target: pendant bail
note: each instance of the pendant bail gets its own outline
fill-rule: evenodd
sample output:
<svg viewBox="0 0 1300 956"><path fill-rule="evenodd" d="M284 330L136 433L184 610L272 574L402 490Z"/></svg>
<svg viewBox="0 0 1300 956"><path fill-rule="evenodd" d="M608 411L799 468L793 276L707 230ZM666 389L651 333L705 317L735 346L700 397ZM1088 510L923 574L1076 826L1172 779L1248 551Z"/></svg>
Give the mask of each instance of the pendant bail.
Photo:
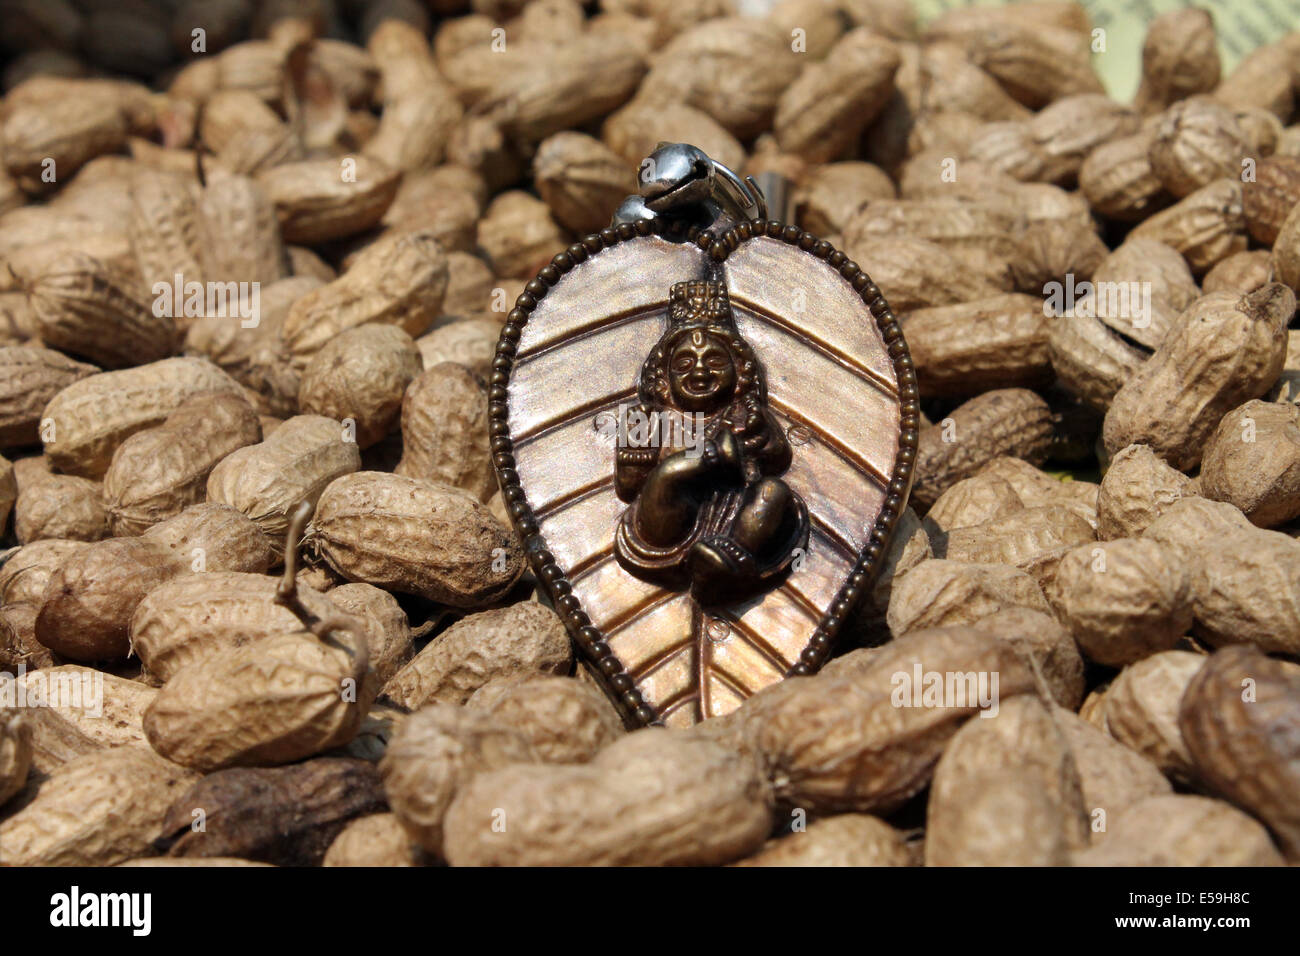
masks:
<svg viewBox="0 0 1300 956"><path fill-rule="evenodd" d="M703 229L722 231L742 222L768 218L768 205L763 191L752 176L742 177L695 146L682 143L660 143L654 152L640 164L638 194L627 197L612 217L612 225L643 220L670 218L691 222Z"/></svg>

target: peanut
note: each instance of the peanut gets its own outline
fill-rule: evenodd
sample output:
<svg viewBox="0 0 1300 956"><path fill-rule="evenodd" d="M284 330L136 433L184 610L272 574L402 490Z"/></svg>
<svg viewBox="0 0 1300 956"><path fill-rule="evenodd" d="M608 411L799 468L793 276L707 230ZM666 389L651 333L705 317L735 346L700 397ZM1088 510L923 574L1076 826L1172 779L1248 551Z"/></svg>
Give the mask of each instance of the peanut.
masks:
<svg viewBox="0 0 1300 956"><path fill-rule="evenodd" d="M811 822L806 829L769 842L758 852L734 864L745 867L900 866L913 866L913 855L902 833L878 818L864 814L843 814Z"/></svg>
<svg viewBox="0 0 1300 956"><path fill-rule="evenodd" d="M449 361L428 368L409 385L402 400L402 458L395 470L395 474L438 481L463 490L485 502L496 489L496 481L491 469L486 419L487 403L481 380L464 366Z"/></svg>
<svg viewBox="0 0 1300 956"><path fill-rule="evenodd" d="M413 710L434 703L465 703L475 691L495 678L512 675L544 673L563 674L572 668L572 651L561 621L553 611L539 604L528 602L470 615L453 625L420 652L384 686L384 696Z"/></svg>
<svg viewBox="0 0 1300 956"><path fill-rule="evenodd" d="M622 732L622 720L607 697L599 690L571 678L558 676L535 676L516 679L509 677L498 678L479 688L467 701L468 708L481 710L497 722L520 732L530 743L541 760L552 763L583 763L593 759L600 750L618 738Z"/></svg>
<svg viewBox="0 0 1300 956"><path fill-rule="evenodd" d="M384 805L381 782L375 767L364 761L340 758L321 758L284 768L234 768L209 774L175 797L163 818L156 846L173 859L197 863L204 858L234 858L283 866L319 865L336 836L353 820L380 812ZM196 810L202 812L205 827L195 828Z"/></svg>
<svg viewBox="0 0 1300 956"><path fill-rule="evenodd" d="M1205 497L1234 504L1254 524L1265 528L1282 524L1300 515L1300 414L1294 406L1251 400L1225 415L1207 441L1200 472L1200 490Z"/></svg>
<svg viewBox="0 0 1300 956"><path fill-rule="evenodd" d="M321 863L326 867L340 867L359 866L363 867L386 866L410 867L418 865L418 860L405 831L394 813L378 813L355 819L344 827L328 848Z"/></svg>
<svg viewBox="0 0 1300 956"><path fill-rule="evenodd" d="M1119 538L1100 544L1084 544L1066 553L1061 561L1054 579L1046 589L1047 598L1089 659L1110 666L1121 666L1174 647L1192 625L1192 596L1189 570L1176 555L1152 539Z"/></svg>
<svg viewBox="0 0 1300 956"><path fill-rule="evenodd" d="M440 857L443 853L443 819L457 791L478 773L538 760L529 741L520 733L497 722L490 715L451 704L435 703L422 707L401 722L380 765L387 799L408 835L424 849Z"/></svg>
<svg viewBox="0 0 1300 956"><path fill-rule="evenodd" d="M1281 866L1283 861L1264 828L1248 816L1223 801L1187 794L1152 795L1122 810L1114 819L1110 834L1103 843L1075 855L1074 866Z"/></svg>
<svg viewBox="0 0 1300 956"><path fill-rule="evenodd" d="M422 359L413 339L398 327L367 323L340 333L326 343L304 368L299 387L298 404L302 413L355 422L357 446L363 449L375 444L386 435L396 422L407 387L421 371Z"/></svg>
<svg viewBox="0 0 1300 956"><path fill-rule="evenodd" d="M375 472L362 472L335 480L321 493L308 538L326 562L345 578L384 587L458 607L482 606L502 598L523 572L523 554L516 540L479 502L463 492L440 483Z"/></svg>
<svg viewBox="0 0 1300 956"><path fill-rule="evenodd" d="M341 475L356 471L360 466L360 452L343 423L316 415L302 415L289 419L260 444L244 447L228 455L211 470L207 483L208 500L232 506L252 519L273 542L280 542L288 525L290 510L303 500L315 504L328 484Z"/></svg>
<svg viewBox="0 0 1300 956"><path fill-rule="evenodd" d="M767 787L754 760L704 740L693 740L654 727L619 739L588 764L558 765L520 763L476 775L458 791L444 817L444 850L452 865L647 865L718 864L744 856L762 844L772 825ZM508 822L504 830L493 826L493 815L504 813Z"/></svg>
<svg viewBox="0 0 1300 956"><path fill-rule="evenodd" d="M69 385L98 371L94 366L75 361L54 350L32 346L12 346L0 348L0 449L39 443L41 413L51 399Z"/></svg>
<svg viewBox="0 0 1300 956"><path fill-rule="evenodd" d="M159 425L188 399L205 392L240 392L237 383L209 361L180 356L119 371L100 373L74 382L55 395L44 409L42 438L52 469L97 480L104 475L118 446L137 431Z"/></svg>
<svg viewBox="0 0 1300 956"><path fill-rule="evenodd" d="M1184 312L1154 354L1115 395L1104 421L1103 441L1112 454L1133 443L1145 443L1177 469L1186 470L1199 463L1204 443L1225 413L1245 401L1262 396L1281 373L1286 351L1285 325L1295 308L1294 293L1277 282L1245 296L1217 292L1201 297Z"/></svg>
<svg viewBox="0 0 1300 956"><path fill-rule="evenodd" d="M6 863L15 865L76 866L112 865L147 853L156 834L159 820L176 796L196 778L188 771L162 759L144 746L120 747L80 757L57 769L42 785L34 800L0 823L0 839L5 845Z"/></svg>
<svg viewBox="0 0 1300 956"><path fill-rule="evenodd" d="M161 425L134 434L117 447L103 481L104 504L112 530L119 535L137 534L205 499L208 474L227 454L261 440L261 428L253 408L243 396L230 392L197 395L176 408Z"/></svg>
<svg viewBox="0 0 1300 956"><path fill-rule="evenodd" d="M1267 657L1252 647L1232 647L1216 652L1190 681L1179 708L1178 725L1189 750L1198 779L1248 811L1268 826L1289 862L1294 862L1300 852L1300 789L1296 782L1295 737L1293 730L1300 693L1300 666Z"/></svg>

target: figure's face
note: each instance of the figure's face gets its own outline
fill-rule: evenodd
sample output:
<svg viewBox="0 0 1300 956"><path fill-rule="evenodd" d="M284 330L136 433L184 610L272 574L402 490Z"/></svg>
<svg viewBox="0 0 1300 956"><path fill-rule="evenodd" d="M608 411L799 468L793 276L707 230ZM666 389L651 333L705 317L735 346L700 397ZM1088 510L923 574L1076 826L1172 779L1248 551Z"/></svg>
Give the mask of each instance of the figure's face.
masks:
<svg viewBox="0 0 1300 956"><path fill-rule="evenodd" d="M726 344L714 336L695 330L679 342L672 352L669 363L669 381L673 396L680 409L690 412L709 412L718 409L731 398L736 382L736 369Z"/></svg>

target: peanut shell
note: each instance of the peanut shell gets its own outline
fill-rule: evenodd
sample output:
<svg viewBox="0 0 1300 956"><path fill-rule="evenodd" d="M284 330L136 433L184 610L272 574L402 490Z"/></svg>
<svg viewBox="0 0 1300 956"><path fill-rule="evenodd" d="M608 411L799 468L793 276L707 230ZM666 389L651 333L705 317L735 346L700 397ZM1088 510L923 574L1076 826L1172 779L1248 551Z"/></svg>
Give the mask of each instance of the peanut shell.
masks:
<svg viewBox="0 0 1300 956"><path fill-rule="evenodd" d="M56 255L35 274L28 288L29 301L41 339L44 344L85 357L101 367L116 369L164 359L176 351L180 342L177 325L169 315L157 309L158 301L149 299L137 277L128 274L115 265L74 250Z"/></svg>
<svg viewBox="0 0 1300 956"><path fill-rule="evenodd" d="M351 236L377 224L395 197L401 172L370 156L350 156L339 159L327 158L283 163L259 173L257 181L275 207L283 240L289 243L314 243Z"/></svg>
<svg viewBox="0 0 1300 956"><path fill-rule="evenodd" d="M1117 667L1174 647L1191 626L1192 612L1191 574L1179 555L1150 539L1120 538L1103 543L1087 544L1073 549L1064 556L1045 595L1084 653L1096 663Z"/></svg>
<svg viewBox="0 0 1300 956"><path fill-rule="evenodd" d="M204 502L209 472L228 454L261 440L261 427L253 408L243 396L230 392L197 395L181 405L159 426L133 434L116 449L103 483L104 503L113 532L118 535L138 534L162 520L176 516L188 506Z"/></svg>
<svg viewBox="0 0 1300 956"><path fill-rule="evenodd" d="M1112 454L1133 443L1144 443L1175 467L1185 471L1199 463L1204 444L1225 413L1244 402L1264 395L1281 373L1286 353L1285 327L1296 306L1293 292L1277 282L1248 295L1214 293L1201 297L1184 312L1154 354L1116 394L1106 415L1103 431L1104 446Z"/></svg>
<svg viewBox="0 0 1300 956"><path fill-rule="evenodd" d="M86 755L66 763L44 781L34 800L0 823L0 839L4 843L6 863L23 866L109 866L147 853L157 832L158 822L172 802L196 777L191 773L159 757L144 746L126 746Z"/></svg>
<svg viewBox="0 0 1300 956"><path fill-rule="evenodd" d="M184 860L195 866L203 859L235 858L282 866L318 866L337 835L354 819L376 814L384 809L383 791L377 770L368 762L343 758L322 758L283 768L232 768L207 775L177 797L162 819L155 847L177 862ZM196 811L201 811L204 827L195 827Z"/></svg>
<svg viewBox="0 0 1300 956"><path fill-rule="evenodd" d="M485 393L480 379L464 366L446 362L428 368L409 385L402 400L402 458L395 470L395 474L439 481L461 489L485 502L496 489L496 480L492 471L486 422L487 404Z"/></svg>
<svg viewBox="0 0 1300 956"><path fill-rule="evenodd" d="M1084 808L1089 820L1090 841L1095 844L1105 839L1112 819L1146 797L1172 793L1171 785L1156 766L1080 716L1064 708L1058 708L1053 711L1054 722L1065 739L1077 769Z"/></svg>
<svg viewBox="0 0 1300 956"><path fill-rule="evenodd" d="M335 645L302 631L269 636L239 648L220 651L179 669L168 681L144 714L144 730L152 747L171 761L205 771L240 765L271 765L297 761L351 741L378 688L372 672L358 673L354 640L365 640L364 634L352 630Z"/></svg>
<svg viewBox="0 0 1300 956"><path fill-rule="evenodd" d="M1218 85L1221 68L1213 19L1210 13L1204 9L1189 8L1164 12L1148 23L1142 51L1142 77L1135 104L1141 113L1148 114L1158 112L1173 103L1199 93L1209 93Z"/></svg>
<svg viewBox="0 0 1300 956"><path fill-rule="evenodd" d="M365 867L388 866L407 867L419 865L417 855L405 830L394 813L377 813L355 819L342 830L330 845L322 861L323 867Z"/></svg>
<svg viewBox="0 0 1300 956"><path fill-rule="evenodd" d="M1251 528L1215 537L1214 546L1202 553L1192 566L1192 589L1197 635L1213 646L1249 642L1265 652L1300 655L1300 623L1295 610L1300 600L1300 575L1295 564L1300 556L1300 545L1288 535Z"/></svg>
<svg viewBox="0 0 1300 956"><path fill-rule="evenodd" d="M479 774L459 789L445 816L444 850L451 865L673 865L723 863L746 855L764 842L772 822L767 786L754 760L704 740L692 740L658 727L620 738L588 765L519 764ZM503 812L508 823L504 830L491 824Z"/></svg>
<svg viewBox="0 0 1300 956"><path fill-rule="evenodd" d="M518 731L526 737L541 760L552 763L586 763L623 733L622 719L601 690L569 677L545 675L515 679L503 676L476 690L466 703L469 708L481 710L497 722Z"/></svg>
<svg viewBox="0 0 1300 956"><path fill-rule="evenodd" d="M38 444L40 440L39 428L42 412L49 401L65 387L98 371L94 366L75 361L55 350L33 346L9 346L0 349L0 448Z"/></svg>
<svg viewBox="0 0 1300 956"><path fill-rule="evenodd" d="M1165 773L1175 779L1186 780L1190 775L1191 758L1179 727L1179 706L1188 684L1207 660L1205 656L1179 650L1158 653L1126 667L1106 690L1103 706L1105 724L1112 736L1150 760Z"/></svg>
<svg viewBox="0 0 1300 956"><path fill-rule="evenodd" d="M544 673L565 674L572 668L572 650L560 619L551 609L532 601L469 615L447 629L422 650L383 687L384 696L413 710L434 703L465 703L477 689L498 677Z"/></svg>
<svg viewBox="0 0 1300 956"><path fill-rule="evenodd" d="M410 838L426 850L441 857L443 853L443 818L458 789L465 785L475 774L537 759L528 740L517 731L501 725L486 714L450 704L435 703L421 708L401 721L380 766L389 803Z"/></svg>
<svg viewBox="0 0 1300 956"><path fill-rule="evenodd" d="M288 525L288 514L301 501L316 502L327 485L341 475L356 471L360 466L360 452L341 423L321 416L303 415L289 419L261 443L240 449L227 456L208 474L207 493L210 501L228 504L251 518L280 550Z"/></svg>
<svg viewBox="0 0 1300 956"><path fill-rule="evenodd" d="M46 407L41 418L50 421L42 436L52 469L89 478L102 478L118 446L137 431L160 424L187 400L203 392L239 392L238 384L213 364L198 358L176 357L119 371L99 373L73 383L54 396Z"/></svg>
<svg viewBox="0 0 1300 956"><path fill-rule="evenodd" d="M355 423L357 445L362 449L369 447L384 437L396 422L407 387L421 371L422 360L413 340L401 328L379 324L367 324L344 331L326 343L312 358L302 372L297 404L302 412Z"/></svg>
<svg viewBox="0 0 1300 956"><path fill-rule="evenodd" d="M1300 856L1300 787L1295 729L1300 699L1300 666L1267 657L1258 650L1244 646L1224 649L1213 655L1188 683L1177 718L1198 779L1268 825L1288 861L1293 862Z"/></svg>
<svg viewBox="0 0 1300 956"><path fill-rule="evenodd" d="M733 865L745 867L913 866L912 853L902 833L878 818L864 814L841 814L811 822L806 829L767 842L760 851Z"/></svg>
<svg viewBox="0 0 1300 956"><path fill-rule="evenodd" d="M441 483L376 472L363 472L337 479L321 494L308 537L327 563L345 577L459 607L483 606L504 596L523 571L523 556L516 539L475 498Z"/></svg>
<svg viewBox="0 0 1300 956"><path fill-rule="evenodd" d="M992 776L1029 783L1045 797L1051 810L1045 823L1054 836L1044 844L1079 849L1087 843L1085 810L1078 772L1066 738L1056 724L1051 712L1033 696L1021 695L966 722L950 740L935 767L929 798L925 854L927 865L971 865L981 861L1005 863L1027 857L1033 859L1043 852L1044 841L1033 838L1035 831L1013 816L1004 816L1000 824L982 818L979 796L982 781ZM992 849L988 841L1002 844L1000 853L991 859L982 855ZM995 833L986 829L993 822Z"/></svg>
<svg viewBox="0 0 1300 956"><path fill-rule="evenodd" d="M332 338L345 330L369 323L395 325L413 337L422 334L437 315L447 283L447 262L445 254L431 232L421 230L373 242L344 275L294 302L284 323L283 336L295 367L301 367Z"/></svg>
<svg viewBox="0 0 1300 956"><path fill-rule="evenodd" d="M1192 794L1151 795L1121 810L1110 825L1110 834L1098 845L1075 855L1072 865L1113 867L1160 866L1281 866L1283 861L1264 827L1226 802Z"/></svg>
<svg viewBox="0 0 1300 956"><path fill-rule="evenodd" d="M1002 389L987 392L962 404L941 422L921 429L917 451L916 478L912 494L913 500L923 507L933 504L940 494L957 481L973 474L993 458L1005 455L1022 458L1033 464L1040 464L1045 460L1051 433L1051 417L1046 402L1026 389Z"/></svg>
<svg viewBox="0 0 1300 956"><path fill-rule="evenodd" d="M1300 515L1300 410L1293 405L1251 400L1225 415L1209 438L1202 460L1200 479L1200 493L1209 499L1231 503L1241 510L1252 523L1262 527L1271 527L1285 523Z"/></svg>
<svg viewBox="0 0 1300 956"><path fill-rule="evenodd" d="M25 458L16 463L11 474L16 483L17 497L13 511L15 536L23 544L43 539L66 539L84 541L97 541L109 535L109 519L103 503L103 491L100 483L79 477L52 473L44 458Z"/></svg>
<svg viewBox="0 0 1300 956"><path fill-rule="evenodd" d="M1021 607L1047 612L1049 608L1036 581L1029 575L1018 569L998 564L970 563L935 558L921 562L894 583L887 617L891 633L897 636L913 630L968 624L1009 607Z"/></svg>
<svg viewBox="0 0 1300 956"><path fill-rule="evenodd" d="M1146 444L1136 444L1127 447L1115 454L1101 482L1097 500L1097 528L1099 540L1107 540L1139 536L1172 504L1189 494L1190 479L1161 460Z"/></svg>

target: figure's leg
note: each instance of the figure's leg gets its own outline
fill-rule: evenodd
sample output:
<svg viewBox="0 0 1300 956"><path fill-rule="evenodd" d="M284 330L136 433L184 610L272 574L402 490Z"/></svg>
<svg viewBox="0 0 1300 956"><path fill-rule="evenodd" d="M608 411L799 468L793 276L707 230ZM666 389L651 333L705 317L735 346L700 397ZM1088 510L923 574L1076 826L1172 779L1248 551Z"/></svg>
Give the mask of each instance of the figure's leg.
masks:
<svg viewBox="0 0 1300 956"><path fill-rule="evenodd" d="M757 580L757 572L787 555L775 552L774 545L785 546L793 539L799 519L792 492L780 479L766 478L748 488L731 535L710 537L698 541L692 548L690 567L694 589L698 598L706 603L724 603L749 593Z"/></svg>
<svg viewBox="0 0 1300 956"><path fill-rule="evenodd" d="M646 543L659 547L668 547L682 540L693 528L700 503L693 489L700 472L699 461L685 458L670 458L656 467L646 480L638 497L636 531Z"/></svg>
<svg viewBox="0 0 1300 956"><path fill-rule="evenodd" d="M733 537L736 542L756 556L763 555L771 543L786 540L793 534L795 517L791 490L782 480L774 478L764 478L746 490L746 499L737 518Z"/></svg>

